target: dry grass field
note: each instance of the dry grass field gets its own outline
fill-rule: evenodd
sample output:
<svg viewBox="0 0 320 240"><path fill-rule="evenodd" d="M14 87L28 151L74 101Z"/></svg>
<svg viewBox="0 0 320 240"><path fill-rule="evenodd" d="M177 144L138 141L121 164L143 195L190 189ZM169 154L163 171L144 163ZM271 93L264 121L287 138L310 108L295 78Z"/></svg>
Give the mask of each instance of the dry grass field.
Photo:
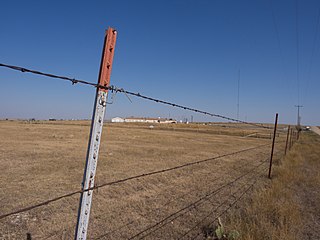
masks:
<svg viewBox="0 0 320 240"><path fill-rule="evenodd" d="M303 134L299 140L292 148L288 154L282 159L281 164L274 168L274 177L271 184L263 188L257 188L254 192L241 207L228 216L227 225L229 229L237 229L241 234L241 239L246 240L260 239L291 240L309 239L311 240L320 239L320 192L319 188L320 182L320 137L311 132Z"/></svg>
<svg viewBox="0 0 320 240"><path fill-rule="evenodd" d="M234 124L190 124L156 125L152 128L144 124L119 124L105 123L101 145L96 180L99 184L188 163L208 159L207 161L166 172L143 177L101 188L94 191L92 208L88 233L89 239L127 239L131 237L151 239L188 239L198 236L201 240L204 236L201 229L227 208L231 204L251 185L263 185L269 182L267 178L267 170L271 147L270 130ZM80 189L85 162L90 126L88 121L62 121L50 122L0 121L0 215L41 202L60 195ZM0 239L34 239L73 239L79 201L79 194L28 211L0 219ZM283 155L285 132L277 137L275 161ZM234 155L213 159L209 158L258 146L262 147Z"/></svg>

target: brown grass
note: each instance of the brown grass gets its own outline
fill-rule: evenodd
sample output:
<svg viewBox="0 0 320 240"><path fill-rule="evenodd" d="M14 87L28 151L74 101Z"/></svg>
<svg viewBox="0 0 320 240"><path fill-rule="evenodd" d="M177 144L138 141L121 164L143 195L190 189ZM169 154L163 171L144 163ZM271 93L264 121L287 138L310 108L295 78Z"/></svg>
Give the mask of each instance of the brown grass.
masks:
<svg viewBox="0 0 320 240"><path fill-rule="evenodd" d="M275 167L274 174L271 185L261 189L257 189L251 198L247 200L246 204L232 214L228 219L228 229L237 229L241 234L241 239L249 240L258 239L284 239L288 240L303 239L320 239L320 211L320 192L319 188L320 184L320 163L319 159L320 153L320 137L310 132L304 134L282 161L280 165Z"/></svg>
<svg viewBox="0 0 320 240"><path fill-rule="evenodd" d="M1 169L0 182L0 214L5 213L43 201L80 188L86 154L89 131L89 122L72 121L42 122L31 123L14 121L0 121L0 165ZM130 181L95 191L89 229L90 239L126 239L198 199L207 193L240 175L248 172L251 168L269 157L270 146L223 158L175 171ZM269 135L270 131L236 125L204 125L198 124L156 125L152 130L146 124L105 124L99 158L96 180L98 184L135 175L212 157L271 142L269 138L243 137L255 132L259 135ZM76 220L79 196L74 196L57 202L0 220L0 239L25 239L29 232L34 239L72 239ZM177 238L205 216L212 207L229 199L231 194L238 194L236 190L247 185L257 173L253 172L207 200L182 216L170 222L150 235L148 239L168 239ZM266 171L261 167L259 181L266 182ZM279 143L276 147L276 151L283 150L284 145ZM286 134L280 134L279 140L283 140Z"/></svg>

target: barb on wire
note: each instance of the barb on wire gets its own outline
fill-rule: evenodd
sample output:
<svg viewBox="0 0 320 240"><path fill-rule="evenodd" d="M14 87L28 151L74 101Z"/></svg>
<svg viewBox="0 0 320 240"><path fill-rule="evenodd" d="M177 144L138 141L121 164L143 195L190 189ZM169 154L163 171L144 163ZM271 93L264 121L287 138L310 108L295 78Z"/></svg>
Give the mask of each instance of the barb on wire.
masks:
<svg viewBox="0 0 320 240"><path fill-rule="evenodd" d="M256 127L268 129L272 129L271 127L265 126L261 124L252 123L228 117L218 114L216 114L197 109L184 106L166 101L146 96L139 93L130 92L130 91L123 90L122 92L127 94L131 95L148 100L163 104L178 108L202 114L227 120L244 124L251 125Z"/></svg>
<svg viewBox="0 0 320 240"><path fill-rule="evenodd" d="M98 84L96 84L82 80L77 79L63 76L56 75L48 73L41 72L36 70L33 70L22 67L11 65L0 63L0 66L3 67L9 68L13 70L20 71L24 73L26 72L38 75L40 75L53 78L60 79L64 80L69 81L73 84L79 83L96 87L98 87Z"/></svg>
<svg viewBox="0 0 320 240"><path fill-rule="evenodd" d="M119 92L124 93L127 98L131 104L132 102L132 101L126 92L123 91L125 90L121 88L121 89L116 88L118 87L113 86L107 87L103 86L101 87L106 88L110 90L112 94L111 98L111 102L107 102L107 104L113 104L114 101L117 93ZM102 85L97 85L100 86Z"/></svg>
<svg viewBox="0 0 320 240"><path fill-rule="evenodd" d="M127 95L127 96L131 102L131 100L128 96L129 95L135 96L146 100L153 101L159 103L186 110L206 115L223 119L234 122L250 125L257 127L268 129L272 129L271 127L265 126L261 124L247 122L222 115L209 112L189 107L158 99L151 97L146 96L139 93L128 91L122 88L120 88L113 86L104 86L90 82L62 76L46 73L17 66L9 65L0 63L0 66L4 67L23 72L27 72L44 76L59 79L70 81L73 83L71 84L79 83L89 85L98 88L114 91L123 93Z"/></svg>
<svg viewBox="0 0 320 240"><path fill-rule="evenodd" d="M140 178L154 175L171 171L183 168L202 163L225 157L235 155L244 152L267 146L268 144L263 144L265 145L260 145L258 146L240 150L235 152L230 153L221 155L215 157L188 163L169 168L164 169L138 175L137 175L122 179L104 183L97 185L93 187L81 190L74 191L48 200L31 206L14 211L13 211L9 213L0 215L0 220L6 217L19 213L25 212L30 210L36 208L46 205L50 203L55 202L64 198L73 196L74 195L79 194L96 189L121 183L127 182L127 181Z"/></svg>
<svg viewBox="0 0 320 240"><path fill-rule="evenodd" d="M112 93L111 97L111 101L107 101L106 104L111 104L109 105L113 104L116 96L117 92L113 91L110 93ZM109 95L108 96L109 98Z"/></svg>

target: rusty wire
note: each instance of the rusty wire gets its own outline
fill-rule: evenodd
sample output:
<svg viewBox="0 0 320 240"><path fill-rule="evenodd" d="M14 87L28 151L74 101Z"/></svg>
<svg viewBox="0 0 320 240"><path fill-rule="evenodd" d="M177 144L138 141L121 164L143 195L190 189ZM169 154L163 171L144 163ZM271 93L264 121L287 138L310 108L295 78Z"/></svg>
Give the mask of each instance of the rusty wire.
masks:
<svg viewBox="0 0 320 240"><path fill-rule="evenodd" d="M257 127L268 129L272 129L271 127L265 126L261 124L258 124L244 121L218 114L212 113L205 111L185 106L170 102L143 95L139 93L129 91L112 85L110 86L104 86L83 80L62 76L46 73L17 66L4 64L0 63L0 67L5 67L13 70L20 71L24 73L26 72L53 78L60 79L72 82L72 84L78 83L92 86L96 88L99 88L112 91L113 92L117 92L124 93L127 97L130 95L147 100L182 109L201 114L219 118L234 122L250 125Z"/></svg>
<svg viewBox="0 0 320 240"><path fill-rule="evenodd" d="M197 191L199 191L199 189L194 189L190 191L187 191L187 193L185 193L168 201L163 204L164 206L168 206L171 202L184 198L187 195L189 195ZM130 221L124 224L116 229L111 231L111 232L103 234L104 235L98 236L99 237L93 239L97 240L100 239L103 237L110 235L110 233L116 232L122 230L122 228L131 224L135 222L132 220L130 220ZM248 166L246 165L242 165L239 167L233 168L229 170L229 172L233 171L237 171L246 167ZM215 182L220 179L220 177L213 178L215 179L210 180L210 184L211 183ZM143 217L147 217L147 215L140 215ZM210 202L209 198L208 201ZM155 213L155 211L152 212ZM240 190L239 188L238 190ZM159 196L158 194L157 196Z"/></svg>
<svg viewBox="0 0 320 240"><path fill-rule="evenodd" d="M248 186L250 187L248 187L243 191L239 197L235 199L232 203L230 203L228 207L222 211L219 215L210 222L210 224L212 224L216 221L223 215L226 213L233 207L244 197L246 193L250 191L251 188L255 185L258 180L259 175L253 183ZM199 233L193 238L191 239L196 239L201 233Z"/></svg>
<svg viewBox="0 0 320 240"><path fill-rule="evenodd" d="M155 231L156 231L161 228L168 224L170 222L185 214L186 211L188 211L195 206L203 201L204 201L213 195L227 187L232 185L244 177L248 175L253 171L260 167L267 162L268 159L264 160L264 161L253 167L248 171L225 184L221 186L206 194L194 202L174 212L168 216L157 222L156 223L149 226L143 230L139 232L133 236L128 239L136 239L134 238L142 239L148 236ZM151 231L148 231L152 229L155 229Z"/></svg>
<svg viewBox="0 0 320 240"><path fill-rule="evenodd" d="M90 188L74 191L42 202L37 204L33 205L8 213L0 215L0 220L9 216L20 213L24 212L55 202L64 198L70 197L74 195L79 194L96 189L108 186L110 186L136 179L154 175L176 170L194 165L207 162L210 161L221 158L234 155L259 148L269 145L269 143L250 148L244 149L234 152L221 155L215 157L188 163L169 168L164 169L142 174L129 177L122 179L117 180L110 182L103 183Z"/></svg>
<svg viewBox="0 0 320 240"><path fill-rule="evenodd" d="M179 240L186 236L191 232L201 225L202 223L214 213L216 213L218 209L224 206L229 201L230 197L228 197L228 198L217 206L211 209L208 214L201 219L192 227L187 231L180 237L179 236ZM253 179L254 180L251 184L250 183L248 188L245 188L245 192L244 190L237 198L234 196L232 195L236 194L241 191L243 187L242 186L237 189L231 196L235 197L236 199L228 206L230 207L230 205L233 206L234 202L238 202L249 190L252 186L253 187L258 180L262 175L261 172L262 172L268 169L268 167L267 167L265 168L264 168L259 172L252 178L249 180ZM225 211L231 209L229 208L227 208L223 211L215 218L214 219L212 223L215 221L225 213ZM197 237L199 235L198 233Z"/></svg>

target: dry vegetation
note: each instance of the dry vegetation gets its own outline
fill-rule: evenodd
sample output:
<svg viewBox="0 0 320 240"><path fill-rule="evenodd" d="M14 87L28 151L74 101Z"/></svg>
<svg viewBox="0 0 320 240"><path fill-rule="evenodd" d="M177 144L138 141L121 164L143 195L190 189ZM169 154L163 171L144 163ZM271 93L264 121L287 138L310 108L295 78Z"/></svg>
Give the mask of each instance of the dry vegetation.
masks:
<svg viewBox="0 0 320 240"><path fill-rule="evenodd" d="M240 195L242 191L252 184L259 185L267 182L267 170L270 147L269 130L231 124L216 124L206 125L198 124L156 125L152 128L143 124L105 124L101 146L96 180L98 184L191 162L206 159L252 147L268 144L267 146L235 155L221 158L177 170L138 179L95 190L89 229L90 239L126 239L194 202L216 189L244 174L244 177L211 195L175 219L170 217L162 224L163 228L153 229L147 232L147 239L178 239L207 215L212 212L212 216L205 220L185 237L187 239L198 234L202 237L201 227L211 221L214 216L222 211ZM89 122L71 121L44 122L0 121L0 165L1 169L0 182L0 214L6 213L79 189L82 179L89 132ZM26 239L28 233L34 239L72 239L76 220L79 196L77 195L22 213L11 216L0 220L0 239ZM284 149L284 142L276 144L276 159L280 157ZM280 134L278 141L285 140L285 134Z"/></svg>
<svg viewBox="0 0 320 240"><path fill-rule="evenodd" d="M274 176L271 184L261 189L256 189L255 193L247 200L246 204L232 214L228 219L228 229L237 229L241 234L241 239L249 240L258 239L284 239L288 240L309 239L320 239L320 192L319 188L320 184L320 137L310 132L303 134L299 141L295 144L291 150L283 160L279 166L275 167Z"/></svg>

